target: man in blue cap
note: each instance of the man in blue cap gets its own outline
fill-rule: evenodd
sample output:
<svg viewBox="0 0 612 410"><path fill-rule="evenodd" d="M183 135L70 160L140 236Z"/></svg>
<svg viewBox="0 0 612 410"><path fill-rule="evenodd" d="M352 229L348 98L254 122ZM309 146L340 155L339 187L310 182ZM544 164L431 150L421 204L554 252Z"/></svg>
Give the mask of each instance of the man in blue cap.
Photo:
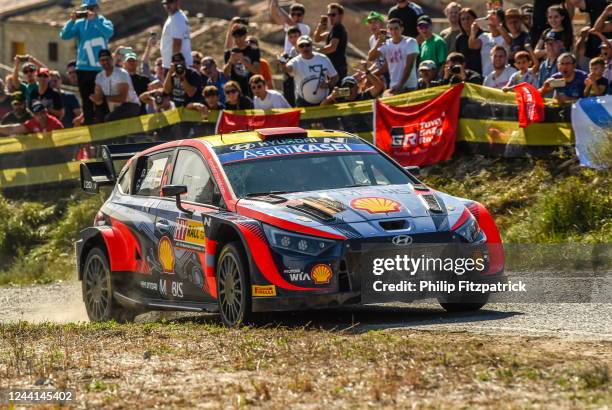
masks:
<svg viewBox="0 0 612 410"><path fill-rule="evenodd" d="M76 65L77 83L83 104L84 124L94 124L95 109L89 97L95 90L95 81L97 73L101 71L101 67L98 61L98 53L103 49L107 49L109 40L113 36L114 28L111 21L98 14L99 8L97 0L83 0L81 10L72 11L69 21L65 24L60 33L60 37L64 40L76 39L77 45L77 58Z"/></svg>

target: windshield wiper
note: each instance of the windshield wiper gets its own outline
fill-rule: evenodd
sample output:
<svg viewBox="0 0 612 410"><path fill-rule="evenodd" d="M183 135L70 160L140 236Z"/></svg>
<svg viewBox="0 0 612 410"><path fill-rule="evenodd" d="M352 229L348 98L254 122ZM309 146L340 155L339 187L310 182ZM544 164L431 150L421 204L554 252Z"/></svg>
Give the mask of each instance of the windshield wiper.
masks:
<svg viewBox="0 0 612 410"><path fill-rule="evenodd" d="M370 184L352 184L354 185L349 185L342 187L345 188L349 188L362 187L373 186Z"/></svg>
<svg viewBox="0 0 612 410"><path fill-rule="evenodd" d="M246 197L251 197L270 196L284 194L291 193L297 191L270 191L266 192L260 192L250 193L246 194Z"/></svg>

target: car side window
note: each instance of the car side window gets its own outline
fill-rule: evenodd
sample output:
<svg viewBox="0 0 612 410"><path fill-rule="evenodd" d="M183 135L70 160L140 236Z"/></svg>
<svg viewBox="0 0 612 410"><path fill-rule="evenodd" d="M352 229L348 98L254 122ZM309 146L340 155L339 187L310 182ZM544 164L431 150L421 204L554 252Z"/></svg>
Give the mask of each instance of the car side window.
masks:
<svg viewBox="0 0 612 410"><path fill-rule="evenodd" d="M184 149L179 151L174 170L171 183L174 185L186 185L188 189L187 195L181 198L185 201L203 204L210 204L217 205L214 200L215 194L215 184L205 163L201 156L197 153L190 150Z"/></svg>
<svg viewBox="0 0 612 410"><path fill-rule="evenodd" d="M171 152L166 152L145 157L141 157L138 162L135 175L135 180L134 191L135 195L146 196L160 196L163 175Z"/></svg>

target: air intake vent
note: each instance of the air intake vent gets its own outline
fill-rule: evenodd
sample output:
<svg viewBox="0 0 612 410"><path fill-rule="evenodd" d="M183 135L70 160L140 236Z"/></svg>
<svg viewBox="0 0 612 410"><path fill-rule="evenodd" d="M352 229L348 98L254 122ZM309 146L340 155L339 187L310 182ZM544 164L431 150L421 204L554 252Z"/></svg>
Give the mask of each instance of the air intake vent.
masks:
<svg viewBox="0 0 612 410"><path fill-rule="evenodd" d="M406 228L407 226L406 220L393 220L391 221L380 221L379 223L382 228L388 231L398 230Z"/></svg>
<svg viewBox="0 0 612 410"><path fill-rule="evenodd" d="M442 213L443 211L435 196L431 194L426 194L421 196L425 202L428 208L431 212L438 213Z"/></svg>
<svg viewBox="0 0 612 410"><path fill-rule="evenodd" d="M325 221L329 221L334 219L334 217L325 212L320 210L321 209L311 207L305 204L300 204L298 205L287 205L287 208L293 209L299 211L317 219Z"/></svg>

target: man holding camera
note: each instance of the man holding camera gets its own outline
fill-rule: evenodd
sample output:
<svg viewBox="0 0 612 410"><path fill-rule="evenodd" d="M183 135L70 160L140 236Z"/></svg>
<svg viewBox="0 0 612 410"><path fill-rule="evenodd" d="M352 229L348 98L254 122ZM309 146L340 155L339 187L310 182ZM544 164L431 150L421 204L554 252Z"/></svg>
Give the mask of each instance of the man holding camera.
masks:
<svg viewBox="0 0 612 410"><path fill-rule="evenodd" d="M69 20L62 29L60 33L61 40L70 40L76 38L77 42L77 54L76 71L78 86L83 105L84 123L88 125L94 123L94 106L89 97L94 93L96 76L100 71L100 65L97 59L100 50L107 49L109 40L114 35L114 28L111 21L98 14L98 5L97 0L83 0L82 10L72 12Z"/></svg>
<svg viewBox="0 0 612 410"><path fill-rule="evenodd" d="M314 40L318 42L325 40L325 46L319 50L329 58L338 74L339 78L343 78L347 75L348 67L346 55L346 49L348 42L348 33L342 22L344 14L344 7L337 3L330 3L328 7L327 15L321 16L321 20L317 26L313 35Z"/></svg>
<svg viewBox="0 0 612 410"><path fill-rule="evenodd" d="M224 57L225 65L223 69L224 74L231 80L236 81L247 96L252 96L249 85L249 81L252 76L260 73L260 50L247 42L247 28L244 24L236 23L231 29L231 36L236 47L225 51Z"/></svg>
<svg viewBox="0 0 612 410"><path fill-rule="evenodd" d="M188 67L192 66L191 44L190 35L190 29L189 22L186 15L180 8L180 0L162 0L162 4L167 12L168 16L163 27L160 46L160 51L162 58L162 65L164 69L168 70L172 62L172 57L178 53L182 53L186 60L186 64Z"/></svg>
<svg viewBox="0 0 612 410"><path fill-rule="evenodd" d="M7 86L10 91L20 91L24 97L27 105L29 107L34 96L38 90L38 84L36 80L36 74L40 68L46 68L46 66L30 55L16 55L14 59L14 66L12 74L7 77ZM22 72L24 80L20 82L19 75L19 70L22 63L23 65Z"/></svg>
<svg viewBox="0 0 612 410"><path fill-rule="evenodd" d="M476 71L466 68L466 60L462 53L455 52L448 55L444 69L443 79L440 82L441 85L452 84L456 84L464 82L482 85L483 79Z"/></svg>
<svg viewBox="0 0 612 410"><path fill-rule="evenodd" d="M96 77L95 84L95 90L93 94L89 96L89 100L96 106L96 116L99 122L102 118L105 122L134 117L140 115L140 102L133 87L131 79L128 73L122 68L115 66L111 52L107 49L103 49L98 53L99 60L102 70Z"/></svg>
<svg viewBox="0 0 612 410"><path fill-rule="evenodd" d="M368 54L368 60L373 60L382 55L387 62L390 79L390 94L399 94L403 92L415 90L417 87L417 76L415 67L417 58L419 53L419 46L417 42L414 38L403 35L403 22L397 18L393 18L387 22L387 29L390 36L385 33L379 37L375 47L370 50Z"/></svg>
<svg viewBox="0 0 612 410"><path fill-rule="evenodd" d="M168 111L177 108L171 98L171 94L165 93L162 88L158 88L147 91L140 95L140 100L146 107L146 114L158 113Z"/></svg>
<svg viewBox="0 0 612 410"><path fill-rule="evenodd" d="M172 58L172 64L165 79L163 88L165 93L170 94L174 103L178 108L196 102L203 102L202 92L203 90L203 83L201 75L194 69L186 65L185 57L180 53L176 53Z"/></svg>
<svg viewBox="0 0 612 410"><path fill-rule="evenodd" d="M269 8L272 19L275 23L283 25L285 29L286 33L284 45L284 54L289 54L294 45L290 42L288 30L292 27L297 27L302 35L310 35L310 27L304 23L305 7L299 3L292 3L288 13L279 6L278 0L269 0Z"/></svg>
<svg viewBox="0 0 612 410"><path fill-rule="evenodd" d="M339 103L360 101L372 99L376 98L384 92L384 83L382 79L371 72L368 67L367 62L363 61L361 66L361 70L357 70L356 76L348 76L342 79L339 87L335 87L332 92L321 104L321 106ZM358 77L362 82L365 78L365 84L370 86L360 93L359 81Z"/></svg>
<svg viewBox="0 0 612 410"><path fill-rule="evenodd" d="M544 82L543 86L539 90L540 94L544 96L551 91L554 91L553 98L562 104L575 102L577 100L584 97L585 82L587 75L584 71L576 69L576 56L567 52L560 55L557 61L558 72Z"/></svg>

